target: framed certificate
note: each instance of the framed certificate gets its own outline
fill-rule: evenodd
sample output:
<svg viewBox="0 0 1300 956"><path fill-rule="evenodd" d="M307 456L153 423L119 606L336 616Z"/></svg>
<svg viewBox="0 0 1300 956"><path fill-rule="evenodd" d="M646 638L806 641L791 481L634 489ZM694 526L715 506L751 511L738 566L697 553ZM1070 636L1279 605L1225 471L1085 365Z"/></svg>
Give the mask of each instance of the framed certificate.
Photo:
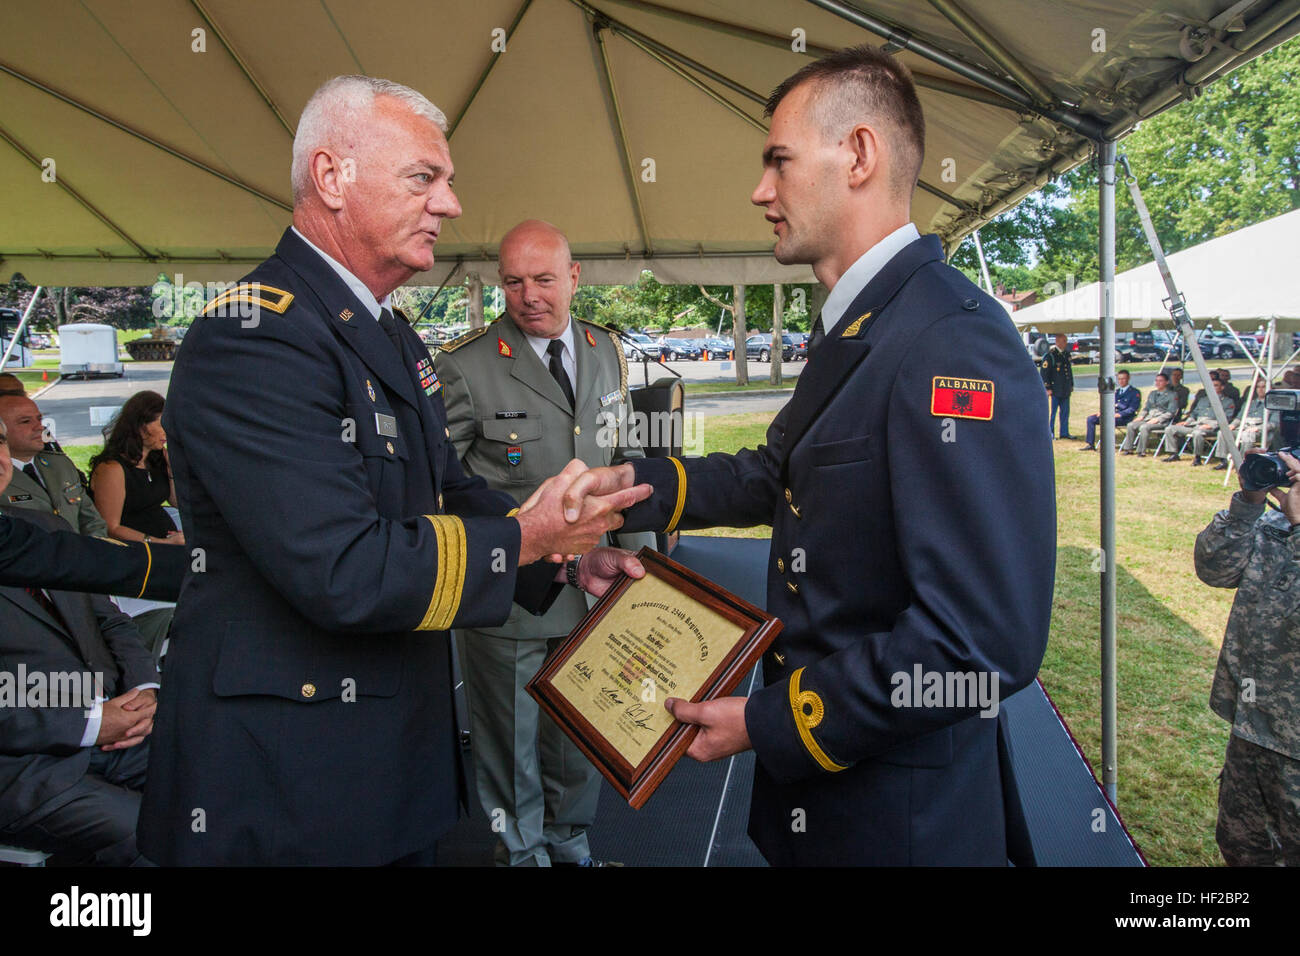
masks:
<svg viewBox="0 0 1300 956"><path fill-rule="evenodd" d="M699 728L675 721L663 705L669 696L696 702L729 695L781 631L781 621L650 548L636 554L648 573L638 581L624 575L614 583L529 682L527 689L547 714L556 721L634 809L642 807L692 741Z"/></svg>

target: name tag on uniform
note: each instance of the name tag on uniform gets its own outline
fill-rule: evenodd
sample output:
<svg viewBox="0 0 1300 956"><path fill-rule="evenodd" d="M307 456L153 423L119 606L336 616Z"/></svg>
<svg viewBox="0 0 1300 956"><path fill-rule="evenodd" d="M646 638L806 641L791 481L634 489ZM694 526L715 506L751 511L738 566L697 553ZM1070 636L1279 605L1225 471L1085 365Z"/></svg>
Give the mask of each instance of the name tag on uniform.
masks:
<svg viewBox="0 0 1300 956"><path fill-rule="evenodd" d="M377 413L375 415L377 432L381 435L387 437L397 437L398 435L396 420L394 416Z"/></svg>
<svg viewBox="0 0 1300 956"><path fill-rule="evenodd" d="M506 410L495 412L495 418L499 420L506 419L527 419L527 412L524 410Z"/></svg>
<svg viewBox="0 0 1300 956"><path fill-rule="evenodd" d="M605 407L618 401L621 399L621 390L617 389L601 397L600 402L601 406Z"/></svg>
<svg viewBox="0 0 1300 956"><path fill-rule="evenodd" d="M33 500L33 496L29 494L20 494L16 495L8 495L8 501L12 503L31 501Z"/></svg>

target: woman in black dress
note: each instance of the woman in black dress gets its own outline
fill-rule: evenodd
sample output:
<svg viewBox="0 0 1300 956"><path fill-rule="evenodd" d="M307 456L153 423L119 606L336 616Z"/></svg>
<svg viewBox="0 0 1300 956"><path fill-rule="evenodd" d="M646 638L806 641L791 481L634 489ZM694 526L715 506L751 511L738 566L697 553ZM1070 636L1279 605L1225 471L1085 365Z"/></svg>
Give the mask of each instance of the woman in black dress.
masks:
<svg viewBox="0 0 1300 956"><path fill-rule="evenodd" d="M166 450L166 436L160 421L164 405L164 398L154 391L143 391L132 396L105 429L105 449L91 460L91 486L96 506L106 522L110 535L121 540L185 544L185 539L163 507L164 501L175 505L176 497Z"/></svg>

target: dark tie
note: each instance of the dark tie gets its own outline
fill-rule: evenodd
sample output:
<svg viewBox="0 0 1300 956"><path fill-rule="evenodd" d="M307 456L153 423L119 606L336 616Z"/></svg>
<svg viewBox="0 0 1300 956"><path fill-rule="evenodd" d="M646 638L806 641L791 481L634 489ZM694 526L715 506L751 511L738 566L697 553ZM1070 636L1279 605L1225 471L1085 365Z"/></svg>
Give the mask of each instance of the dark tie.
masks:
<svg viewBox="0 0 1300 956"><path fill-rule="evenodd" d="M575 397L570 379L562 363L563 342L559 339L552 339L547 346L547 352L549 356L549 371L559 385L572 409L576 406Z"/></svg>
<svg viewBox="0 0 1300 956"><path fill-rule="evenodd" d="M814 318L812 330L808 344L808 359L811 360L813 353L820 345L825 338L824 324L820 313Z"/></svg>
<svg viewBox="0 0 1300 956"><path fill-rule="evenodd" d="M22 467L22 471L32 479L40 487L44 489L44 484L39 475L35 467L33 462L29 462Z"/></svg>
<svg viewBox="0 0 1300 956"><path fill-rule="evenodd" d="M378 320L380 326L387 335L393 346L400 361L403 355L400 337L394 316L388 309L383 309Z"/></svg>

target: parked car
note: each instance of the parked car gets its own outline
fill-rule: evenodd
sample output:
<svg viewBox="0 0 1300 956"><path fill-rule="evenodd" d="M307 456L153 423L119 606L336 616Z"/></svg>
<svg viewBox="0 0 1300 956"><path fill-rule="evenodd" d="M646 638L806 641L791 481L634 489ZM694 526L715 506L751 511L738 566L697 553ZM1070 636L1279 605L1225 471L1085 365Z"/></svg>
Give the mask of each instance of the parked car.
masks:
<svg viewBox="0 0 1300 956"><path fill-rule="evenodd" d="M626 333L623 343L625 356L632 359L641 359L646 358L657 361L660 355L660 345L648 336L642 333Z"/></svg>
<svg viewBox="0 0 1300 956"><path fill-rule="evenodd" d="M661 353L666 360L687 359L694 361L701 358L702 350L698 343L685 339L663 337L659 343Z"/></svg>
<svg viewBox="0 0 1300 956"><path fill-rule="evenodd" d="M1253 337L1243 336L1241 341L1247 351L1244 351L1230 333L1226 331L1207 329L1197 333L1197 341L1203 356L1208 359L1219 359L1246 358L1248 353L1253 356L1259 356L1259 344ZM1179 345L1171 355L1171 360L1186 361L1191 358L1191 349L1179 338ZM1176 334L1171 332L1165 335Z"/></svg>
<svg viewBox="0 0 1300 956"><path fill-rule="evenodd" d="M1152 331L1134 331L1126 333L1117 333L1117 350L1120 354L1121 360L1126 362L1145 361L1161 361L1164 357L1165 349L1158 344Z"/></svg>
<svg viewBox="0 0 1300 956"><path fill-rule="evenodd" d="M707 353L707 357L713 360L726 359L735 348L734 341L728 338L710 337L700 341L701 346Z"/></svg>
<svg viewBox="0 0 1300 956"><path fill-rule="evenodd" d="M793 332L789 334L795 346L795 352L794 356L795 360L807 360L808 356L808 349L809 335L806 333Z"/></svg>
<svg viewBox="0 0 1300 956"><path fill-rule="evenodd" d="M772 344L772 337L770 333L761 333L748 337L746 341L746 359L756 359L761 362L767 362L771 360ZM789 334L782 333L782 361L792 361L795 354L794 342Z"/></svg>

